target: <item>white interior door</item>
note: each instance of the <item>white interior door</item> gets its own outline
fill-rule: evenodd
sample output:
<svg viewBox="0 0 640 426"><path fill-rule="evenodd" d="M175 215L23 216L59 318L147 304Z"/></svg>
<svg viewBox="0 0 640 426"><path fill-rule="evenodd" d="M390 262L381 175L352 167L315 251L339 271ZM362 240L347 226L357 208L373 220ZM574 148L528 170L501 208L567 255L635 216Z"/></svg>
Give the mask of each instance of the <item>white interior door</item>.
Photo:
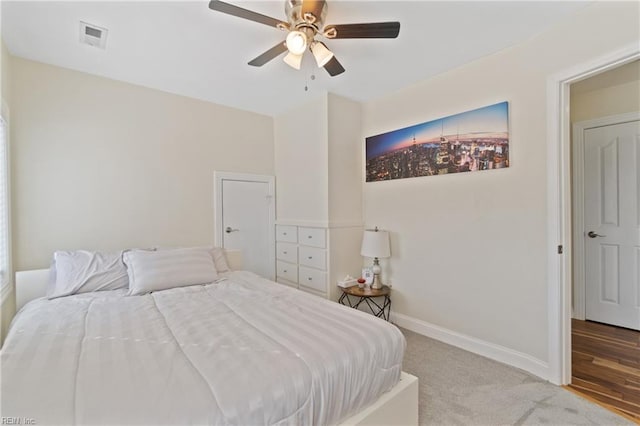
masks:
<svg viewBox="0 0 640 426"><path fill-rule="evenodd" d="M640 329L640 194L640 175L637 170L640 159L640 121L624 123L588 129L584 133L584 191L586 318L592 320L634 329Z"/></svg>
<svg viewBox="0 0 640 426"><path fill-rule="evenodd" d="M215 180L218 193L216 197L218 217L216 218L217 244L228 249L238 249L242 251L243 268L269 279L275 279L274 214L273 178L247 175L240 177L227 176L222 178L218 175Z"/></svg>

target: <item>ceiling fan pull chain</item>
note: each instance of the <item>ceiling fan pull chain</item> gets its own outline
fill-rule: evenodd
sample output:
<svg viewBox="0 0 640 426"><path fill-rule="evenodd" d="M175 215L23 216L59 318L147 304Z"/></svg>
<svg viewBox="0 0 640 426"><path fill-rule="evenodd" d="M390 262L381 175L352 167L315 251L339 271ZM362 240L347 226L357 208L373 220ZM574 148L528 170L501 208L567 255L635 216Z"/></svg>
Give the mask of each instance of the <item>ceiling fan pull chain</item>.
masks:
<svg viewBox="0 0 640 426"><path fill-rule="evenodd" d="M308 78L305 78L305 91L309 91L309 80L313 81L315 80L315 76L313 73L313 67L309 62L307 67L308 69Z"/></svg>

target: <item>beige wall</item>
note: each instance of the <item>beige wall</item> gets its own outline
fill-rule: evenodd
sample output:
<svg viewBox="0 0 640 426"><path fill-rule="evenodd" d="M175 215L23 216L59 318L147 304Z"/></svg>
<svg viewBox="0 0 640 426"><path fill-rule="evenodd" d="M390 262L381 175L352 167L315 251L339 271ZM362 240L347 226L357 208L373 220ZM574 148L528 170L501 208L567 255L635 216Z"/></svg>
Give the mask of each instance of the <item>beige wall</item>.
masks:
<svg viewBox="0 0 640 426"><path fill-rule="evenodd" d="M362 175L362 109L361 104L334 94L328 94L328 146L329 190L328 197L330 222L335 225L362 224L362 187L361 183Z"/></svg>
<svg viewBox="0 0 640 426"><path fill-rule="evenodd" d="M0 57L0 96L8 105L10 102L10 87L9 83L10 75L10 62L11 58L7 49L4 43L0 37L1 56Z"/></svg>
<svg viewBox="0 0 640 426"><path fill-rule="evenodd" d="M327 94L323 93L305 103L277 116L274 121L275 159L277 206L277 221L282 222L306 222L320 226L325 226L328 219L328 170L327 166L328 156L327 142L328 136L327 107Z"/></svg>
<svg viewBox="0 0 640 426"><path fill-rule="evenodd" d="M133 247L212 244L214 240L213 213L213 171L218 170L265 174L273 174L273 122L272 118L14 57L12 64L13 175L14 261L17 270L47 267L53 251L60 249L89 249L110 250Z"/></svg>
<svg viewBox="0 0 640 426"><path fill-rule="evenodd" d="M3 103L2 108L10 109L11 97L9 82L11 74L11 58L6 47L0 37L0 98ZM8 293L2 301L0 307L0 345L2 344L15 311L15 293L13 290L9 293Z"/></svg>
<svg viewBox="0 0 640 426"><path fill-rule="evenodd" d="M526 42L364 105L364 135L369 136L506 100L510 102L510 141L511 168L498 170L363 184L365 225L390 229L392 237L392 258L386 263L385 273L393 278L393 308L396 312L454 332L504 347L544 364L548 360L547 253L557 242L547 240L547 100L546 96L548 77L636 42L640 39L638 16L640 3L603 2L588 6L558 26Z"/></svg>
<svg viewBox="0 0 640 426"><path fill-rule="evenodd" d="M640 111L640 61L636 61L618 68L572 85L570 111L572 123L631 112Z"/></svg>
<svg viewBox="0 0 640 426"><path fill-rule="evenodd" d="M358 223L362 221L362 189L360 184L362 157L362 119L361 104L331 93L322 93L303 104L277 116L274 121L275 165L277 177L277 217L279 222L302 222L319 226L330 226L336 223L340 225Z"/></svg>

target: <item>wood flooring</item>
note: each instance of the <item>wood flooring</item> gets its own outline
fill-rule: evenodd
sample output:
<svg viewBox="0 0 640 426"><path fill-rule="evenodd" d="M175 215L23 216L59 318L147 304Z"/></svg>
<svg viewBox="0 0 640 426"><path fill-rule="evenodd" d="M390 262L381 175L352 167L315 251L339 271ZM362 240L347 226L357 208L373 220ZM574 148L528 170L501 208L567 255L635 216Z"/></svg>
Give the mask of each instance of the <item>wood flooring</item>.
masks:
<svg viewBox="0 0 640 426"><path fill-rule="evenodd" d="M640 332L589 321L583 321L572 319L572 382L570 388L595 400L606 407L624 414L628 418L640 423Z"/></svg>

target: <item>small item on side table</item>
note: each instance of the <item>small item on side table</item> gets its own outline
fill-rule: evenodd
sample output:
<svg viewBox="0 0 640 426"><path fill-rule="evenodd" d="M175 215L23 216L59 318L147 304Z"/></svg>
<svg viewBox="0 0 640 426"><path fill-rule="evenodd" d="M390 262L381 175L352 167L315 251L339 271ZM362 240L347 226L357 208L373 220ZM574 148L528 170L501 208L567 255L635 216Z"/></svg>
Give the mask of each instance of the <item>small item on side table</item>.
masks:
<svg viewBox="0 0 640 426"><path fill-rule="evenodd" d="M341 280L338 281L337 285L342 288L346 288L351 287L357 285L357 280L349 275L346 276L346 277Z"/></svg>
<svg viewBox="0 0 640 426"><path fill-rule="evenodd" d="M356 281L358 282L358 287L362 289L362 287L363 289L366 281L364 278L360 278Z"/></svg>
<svg viewBox="0 0 640 426"><path fill-rule="evenodd" d="M362 277L365 281L365 284L370 285L374 282L374 275L371 267L366 267L362 269Z"/></svg>

